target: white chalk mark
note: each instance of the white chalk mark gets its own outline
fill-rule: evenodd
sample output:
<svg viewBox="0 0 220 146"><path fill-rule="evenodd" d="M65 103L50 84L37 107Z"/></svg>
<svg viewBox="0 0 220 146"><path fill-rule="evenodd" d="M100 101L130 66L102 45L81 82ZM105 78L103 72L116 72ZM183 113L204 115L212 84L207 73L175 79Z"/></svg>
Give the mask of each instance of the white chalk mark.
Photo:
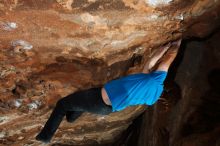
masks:
<svg viewBox="0 0 220 146"><path fill-rule="evenodd" d="M139 47L135 48L135 49L133 53L137 54L138 53L144 48L142 47Z"/></svg>
<svg viewBox="0 0 220 146"><path fill-rule="evenodd" d="M22 105L22 100L18 99L14 101L14 106L18 108L19 107Z"/></svg>
<svg viewBox="0 0 220 146"><path fill-rule="evenodd" d="M174 1L172 0L145 0L146 3L153 7L157 7L159 5L166 5L170 4L170 2Z"/></svg>
<svg viewBox="0 0 220 146"><path fill-rule="evenodd" d="M33 48L33 47L29 42L22 40L15 40L11 42L11 45L14 47L21 47L22 49L29 50Z"/></svg>
<svg viewBox="0 0 220 146"><path fill-rule="evenodd" d="M27 105L30 110L37 109L41 104L41 102L39 101L35 101Z"/></svg>
<svg viewBox="0 0 220 146"><path fill-rule="evenodd" d="M94 26L102 28L107 28L107 19L99 16L92 15L89 13L82 13L80 17L82 21L88 24L88 25L92 27Z"/></svg>
<svg viewBox="0 0 220 146"><path fill-rule="evenodd" d="M101 116L100 118L99 116L97 120L100 121L105 119L105 116Z"/></svg>
<svg viewBox="0 0 220 146"><path fill-rule="evenodd" d="M29 111L30 110L37 109L38 107L39 106L35 103L32 103L28 104Z"/></svg>
<svg viewBox="0 0 220 146"><path fill-rule="evenodd" d="M95 0L88 0L88 2L92 2L93 3L97 1Z"/></svg>
<svg viewBox="0 0 220 146"><path fill-rule="evenodd" d="M14 22L8 22L4 23L1 23L2 30L3 29L7 31L11 31L17 28L17 24Z"/></svg>
<svg viewBox="0 0 220 146"><path fill-rule="evenodd" d="M155 14L154 14L150 16L150 19L158 19L159 16Z"/></svg>
<svg viewBox="0 0 220 146"><path fill-rule="evenodd" d="M7 133L5 131L1 131L0 134L0 138L4 138L5 137Z"/></svg>
<svg viewBox="0 0 220 146"><path fill-rule="evenodd" d="M183 14L178 15L180 16L176 16L176 19L180 20L184 20L184 18Z"/></svg>

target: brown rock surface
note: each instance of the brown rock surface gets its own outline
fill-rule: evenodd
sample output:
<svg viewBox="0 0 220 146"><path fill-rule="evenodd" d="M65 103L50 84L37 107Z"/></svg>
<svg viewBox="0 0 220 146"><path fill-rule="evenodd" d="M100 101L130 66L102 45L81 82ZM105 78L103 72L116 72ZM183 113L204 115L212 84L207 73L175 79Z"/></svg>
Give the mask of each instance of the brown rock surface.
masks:
<svg viewBox="0 0 220 146"><path fill-rule="evenodd" d="M165 91L159 102L144 112L141 124L139 135L136 135L136 141L135 145L142 146L219 146L220 142L220 101L220 88L219 84L220 80L220 45L219 41L220 37L220 31L218 31L206 39L199 40L197 39L185 41L184 42L174 65L170 68L170 73L165 83ZM171 80L175 76L175 80Z"/></svg>
<svg viewBox="0 0 220 146"><path fill-rule="evenodd" d="M151 58L158 46L162 45L183 36L184 38L193 36L198 37L203 37L213 31L219 24L219 6L220 2L217 0L193 0L189 1L173 0L86 0L79 1L75 0L50 0L46 1L40 0L0 0L0 115L0 143L4 145L40 145L34 139L34 137L47 118L51 110L48 108L55 104L57 100L77 90L102 85L111 79L131 73L140 72L145 62ZM115 113L105 117L84 113L74 124L67 124L63 122L54 139L54 143L67 144L82 144L111 143L115 138L119 138L120 134L128 127L134 118L144 111L144 106L131 107L121 112Z"/></svg>

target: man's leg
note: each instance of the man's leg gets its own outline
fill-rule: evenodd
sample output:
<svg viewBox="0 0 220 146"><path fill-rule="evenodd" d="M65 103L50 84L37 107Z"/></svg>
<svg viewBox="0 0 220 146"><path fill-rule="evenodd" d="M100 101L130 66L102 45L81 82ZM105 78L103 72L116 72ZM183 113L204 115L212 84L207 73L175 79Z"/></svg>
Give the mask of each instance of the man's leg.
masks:
<svg viewBox="0 0 220 146"><path fill-rule="evenodd" d="M67 111L66 114L66 120L71 123L72 122L74 122L77 118L81 116L81 114L85 111Z"/></svg>
<svg viewBox="0 0 220 146"><path fill-rule="evenodd" d="M92 88L87 90L76 92L61 99L57 102L56 106L53 111L41 132L37 135L36 139L45 142L49 142L59 126L63 118L66 114L73 114L70 116L74 119L70 119L73 121L83 113L83 111L95 113L104 115L108 114L112 112L112 110L111 106L105 104L101 96L101 88Z"/></svg>
<svg viewBox="0 0 220 146"><path fill-rule="evenodd" d="M59 100L56 105L54 109L46 123L40 133L36 136L36 140L38 140L46 143L50 142L51 139L54 134L59 126L62 120L66 113L65 109L62 102L61 101L63 100Z"/></svg>
<svg viewBox="0 0 220 146"><path fill-rule="evenodd" d="M76 117L78 117L84 112L88 112L98 114L104 115L108 115L108 114L112 113L112 107L109 105L105 104L102 98L101 92L101 88L93 88L84 92L85 95L86 93L86 97L85 102L79 103L77 103L76 107L80 107L82 111L67 111L66 116L67 121L69 122L73 122ZM88 103L90 104L87 104Z"/></svg>

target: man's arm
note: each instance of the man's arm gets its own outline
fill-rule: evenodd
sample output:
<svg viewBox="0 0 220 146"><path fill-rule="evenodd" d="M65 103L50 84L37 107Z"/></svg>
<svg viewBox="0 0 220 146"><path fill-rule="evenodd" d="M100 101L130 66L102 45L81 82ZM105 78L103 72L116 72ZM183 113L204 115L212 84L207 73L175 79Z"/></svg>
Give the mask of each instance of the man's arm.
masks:
<svg viewBox="0 0 220 146"><path fill-rule="evenodd" d="M145 63L144 67L142 72L145 73L149 73L153 66L154 67L155 65L158 61L165 53L170 47L171 45L171 43L170 43L166 45L161 47L157 50L156 51L152 58L148 61Z"/></svg>
<svg viewBox="0 0 220 146"><path fill-rule="evenodd" d="M160 61L158 68L155 70L160 71L165 71L167 72L170 66L174 60L178 52L179 48L181 44L181 39L172 43L170 48L162 58Z"/></svg>

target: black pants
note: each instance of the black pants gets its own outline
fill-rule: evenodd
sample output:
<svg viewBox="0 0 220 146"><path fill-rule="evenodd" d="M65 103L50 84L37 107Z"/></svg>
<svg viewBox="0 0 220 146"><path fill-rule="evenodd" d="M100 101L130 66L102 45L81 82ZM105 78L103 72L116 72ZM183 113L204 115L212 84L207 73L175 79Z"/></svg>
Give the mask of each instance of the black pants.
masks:
<svg viewBox="0 0 220 146"><path fill-rule="evenodd" d="M104 115L106 115L112 112L112 107L104 103L104 102L101 95L101 87L97 88L93 88L81 91L76 92L65 97L61 99L57 102L56 106L50 116L44 127L38 135L38 140L47 141L48 143L56 131L60 124L64 116L66 115L67 120L70 119L73 121L77 118L84 112L89 112Z"/></svg>

